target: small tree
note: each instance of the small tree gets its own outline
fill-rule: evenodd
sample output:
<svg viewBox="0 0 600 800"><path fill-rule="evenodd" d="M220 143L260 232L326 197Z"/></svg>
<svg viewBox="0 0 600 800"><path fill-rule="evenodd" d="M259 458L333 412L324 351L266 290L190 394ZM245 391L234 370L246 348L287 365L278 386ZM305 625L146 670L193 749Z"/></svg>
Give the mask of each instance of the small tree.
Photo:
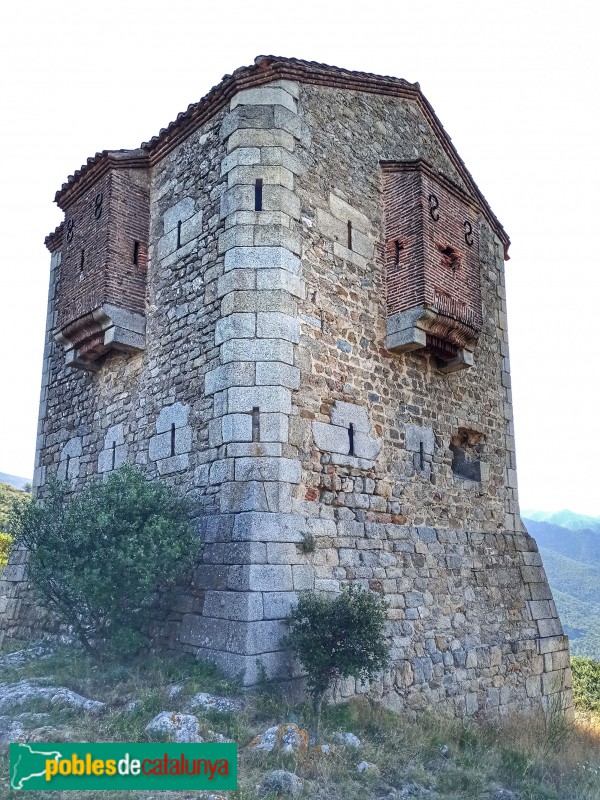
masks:
<svg viewBox="0 0 600 800"><path fill-rule="evenodd" d="M198 539L190 523L189 504L161 481L148 482L137 470L126 466L112 473L106 481L90 480L78 494L71 495L69 483L50 481L44 502L34 501L26 505L14 504L9 520L9 529L15 536L15 544L29 550L28 572L35 590L43 603L72 627L87 651L96 656L104 651L134 653L146 642L149 622L168 600L168 593L180 575L189 569L198 551Z"/></svg>
<svg viewBox="0 0 600 800"><path fill-rule="evenodd" d="M313 700L316 724L316 734L318 739L322 704L326 693L334 680L351 676L364 681L370 681L388 663L388 649L384 640L384 627L386 616L387 604L382 596L365 590L349 587L333 598L309 592L302 595L296 607L288 618L290 630L285 642L297 655L307 673L308 687Z"/></svg>

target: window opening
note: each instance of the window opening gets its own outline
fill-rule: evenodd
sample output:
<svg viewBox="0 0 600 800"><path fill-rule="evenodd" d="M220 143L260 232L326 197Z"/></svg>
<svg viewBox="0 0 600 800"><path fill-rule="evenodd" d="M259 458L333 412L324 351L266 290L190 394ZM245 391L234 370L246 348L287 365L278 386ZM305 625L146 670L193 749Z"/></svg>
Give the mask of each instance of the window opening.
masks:
<svg viewBox="0 0 600 800"><path fill-rule="evenodd" d="M454 273L460 266L460 258L458 252L453 248L449 246L442 247L444 246L439 245L438 247L440 251L444 257L442 261L443 265L452 269Z"/></svg>
<svg viewBox="0 0 600 800"><path fill-rule="evenodd" d="M263 179L256 179L255 188L255 211L263 211Z"/></svg>
<svg viewBox="0 0 600 800"><path fill-rule="evenodd" d="M260 441L260 418L259 407L252 407L252 441L255 442Z"/></svg>
<svg viewBox="0 0 600 800"><path fill-rule="evenodd" d="M171 428L170 453L172 458L175 454L175 423L171 423Z"/></svg>
<svg viewBox="0 0 600 800"><path fill-rule="evenodd" d="M349 441L349 455L354 456L354 428L352 422L351 424L350 422L348 431Z"/></svg>
<svg viewBox="0 0 600 800"><path fill-rule="evenodd" d="M394 265L399 267L400 259L400 254L403 249L403 245L399 240L395 240L394 245Z"/></svg>
<svg viewBox="0 0 600 800"><path fill-rule="evenodd" d="M485 438L483 434L476 431L463 428L459 428L457 434L452 437L450 444L450 449L453 455L451 468L454 474L462 478L474 481L481 481L481 466L485 443Z"/></svg>

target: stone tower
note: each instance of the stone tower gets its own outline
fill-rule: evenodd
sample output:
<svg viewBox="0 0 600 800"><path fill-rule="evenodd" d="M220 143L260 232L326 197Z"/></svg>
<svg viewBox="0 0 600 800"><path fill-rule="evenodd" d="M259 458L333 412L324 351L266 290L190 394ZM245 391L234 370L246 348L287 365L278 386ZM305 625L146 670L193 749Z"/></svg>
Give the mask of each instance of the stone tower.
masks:
<svg viewBox="0 0 600 800"><path fill-rule="evenodd" d="M200 527L205 546L191 586L182 588L170 620L156 633L254 684L262 667L270 677L290 677L290 663L280 644L286 617L300 590L335 592L350 582L387 595L393 665L375 688L389 706L413 711L432 703L457 716L547 707L554 698L571 707L567 646L535 543L521 525L518 506L503 271L509 240L416 83L290 59L260 56L252 66L237 70L138 150L98 152L62 186L56 197L66 219L46 241L52 255L48 317L35 480L40 495L51 472L76 485L128 462L201 498L206 512ZM14 553L2 587L5 631L16 630L34 617L21 553Z"/></svg>

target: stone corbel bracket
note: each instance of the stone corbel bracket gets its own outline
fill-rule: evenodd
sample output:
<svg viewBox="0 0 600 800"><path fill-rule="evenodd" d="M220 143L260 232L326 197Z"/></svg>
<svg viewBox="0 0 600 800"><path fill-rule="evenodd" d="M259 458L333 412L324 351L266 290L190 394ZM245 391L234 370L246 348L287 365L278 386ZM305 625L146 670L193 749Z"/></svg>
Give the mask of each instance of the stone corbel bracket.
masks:
<svg viewBox="0 0 600 800"><path fill-rule="evenodd" d="M465 324L446 316L433 306L423 305L395 314L387 318L385 347L390 351L402 353L426 348L429 344L428 336L446 340L456 347L457 353L452 359L438 360L438 368L443 373L448 373L474 366L473 351L477 342L477 332Z"/></svg>
<svg viewBox="0 0 600 800"><path fill-rule="evenodd" d="M88 371L99 371L98 359L112 349L128 352L139 352L145 349L145 316L110 304L104 304L64 327L54 335L55 340L65 348L67 366Z"/></svg>

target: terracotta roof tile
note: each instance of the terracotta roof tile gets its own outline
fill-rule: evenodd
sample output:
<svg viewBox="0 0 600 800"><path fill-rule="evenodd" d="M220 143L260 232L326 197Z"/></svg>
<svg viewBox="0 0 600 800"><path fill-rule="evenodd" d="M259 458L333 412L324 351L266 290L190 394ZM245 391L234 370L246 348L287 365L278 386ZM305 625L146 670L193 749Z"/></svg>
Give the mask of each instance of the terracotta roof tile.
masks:
<svg viewBox="0 0 600 800"><path fill-rule="evenodd" d="M442 142L449 157L468 188L480 202L486 217L503 243L506 257L510 240L459 155L430 104L421 92L419 84L393 77L355 71L314 62L262 54L256 58L253 65L238 68L232 74L228 74L202 98L177 115L176 119L136 150L101 151L89 158L85 164L67 179L55 196L55 201L63 208L67 207L79 190L94 181L111 166L147 166L155 163L218 111L239 91L283 79L304 83L410 98L417 102Z"/></svg>

